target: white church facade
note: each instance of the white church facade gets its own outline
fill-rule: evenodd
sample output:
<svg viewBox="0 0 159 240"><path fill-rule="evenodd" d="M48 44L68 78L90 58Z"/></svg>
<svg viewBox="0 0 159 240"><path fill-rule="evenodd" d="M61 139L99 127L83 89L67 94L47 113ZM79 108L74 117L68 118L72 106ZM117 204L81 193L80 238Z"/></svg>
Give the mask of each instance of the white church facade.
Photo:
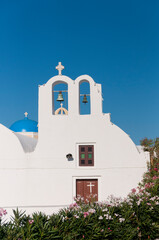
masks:
<svg viewBox="0 0 159 240"><path fill-rule="evenodd" d="M96 83L89 75L83 75L74 80L62 74L63 66L59 62L58 68L59 74L51 78L43 85L39 86L38 123L29 119L26 112L24 119L13 124L10 129L0 124L0 187L1 191L0 206L6 209L10 214L12 209L17 207L31 213L37 211L41 211L49 214L63 207L66 207L74 201L74 197L80 195L86 199L91 194L95 194L97 201L104 201L110 194L123 197L127 195L132 188L136 187L147 167L147 162L149 159L149 155L136 146L127 134L111 122L110 114L102 112L102 90L101 85ZM81 97L83 100L83 105L89 103L90 107L89 114L81 114ZM83 83L87 83L89 87L89 94L83 94L80 91L80 87ZM67 86L64 90L58 89L58 86ZM57 94L57 104L55 103ZM66 107L64 102L67 102ZM65 95L67 99L63 97Z"/></svg>

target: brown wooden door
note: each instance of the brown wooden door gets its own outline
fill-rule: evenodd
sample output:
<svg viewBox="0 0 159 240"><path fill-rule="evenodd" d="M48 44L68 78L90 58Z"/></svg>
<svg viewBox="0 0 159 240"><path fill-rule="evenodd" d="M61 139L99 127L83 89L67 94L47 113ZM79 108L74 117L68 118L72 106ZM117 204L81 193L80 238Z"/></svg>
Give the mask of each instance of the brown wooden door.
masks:
<svg viewBox="0 0 159 240"><path fill-rule="evenodd" d="M96 179L77 179L76 182L76 197L80 196L84 198L85 202L86 200L86 199L90 201L93 200L98 201L98 180Z"/></svg>

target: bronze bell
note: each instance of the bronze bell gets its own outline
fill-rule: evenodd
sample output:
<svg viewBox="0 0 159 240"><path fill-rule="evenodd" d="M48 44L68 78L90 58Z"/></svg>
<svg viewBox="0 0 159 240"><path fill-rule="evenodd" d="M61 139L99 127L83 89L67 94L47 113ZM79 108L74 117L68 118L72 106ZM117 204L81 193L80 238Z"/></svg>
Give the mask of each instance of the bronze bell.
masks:
<svg viewBox="0 0 159 240"><path fill-rule="evenodd" d="M85 93L83 99L82 103L86 103L84 104L88 103L87 98Z"/></svg>
<svg viewBox="0 0 159 240"><path fill-rule="evenodd" d="M60 102L64 101L62 93L62 91L59 91L58 98L57 96L57 101L61 101Z"/></svg>

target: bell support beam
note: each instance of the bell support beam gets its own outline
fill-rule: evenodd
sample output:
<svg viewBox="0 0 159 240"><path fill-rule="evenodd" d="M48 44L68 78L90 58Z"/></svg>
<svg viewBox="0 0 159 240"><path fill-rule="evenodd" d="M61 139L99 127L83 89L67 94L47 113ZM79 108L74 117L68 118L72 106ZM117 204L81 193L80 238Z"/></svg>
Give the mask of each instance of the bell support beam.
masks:
<svg viewBox="0 0 159 240"><path fill-rule="evenodd" d="M56 91L52 91L55 92L68 92L68 90L54 90Z"/></svg>

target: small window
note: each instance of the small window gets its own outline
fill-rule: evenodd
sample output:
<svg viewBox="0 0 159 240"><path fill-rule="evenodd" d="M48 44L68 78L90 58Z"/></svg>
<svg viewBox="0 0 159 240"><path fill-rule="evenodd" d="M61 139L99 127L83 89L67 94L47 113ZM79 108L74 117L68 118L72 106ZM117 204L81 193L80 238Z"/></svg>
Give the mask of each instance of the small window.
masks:
<svg viewBox="0 0 159 240"><path fill-rule="evenodd" d="M91 146L89 145L84 146L80 145L79 148L79 166L94 166L94 147L92 144Z"/></svg>

